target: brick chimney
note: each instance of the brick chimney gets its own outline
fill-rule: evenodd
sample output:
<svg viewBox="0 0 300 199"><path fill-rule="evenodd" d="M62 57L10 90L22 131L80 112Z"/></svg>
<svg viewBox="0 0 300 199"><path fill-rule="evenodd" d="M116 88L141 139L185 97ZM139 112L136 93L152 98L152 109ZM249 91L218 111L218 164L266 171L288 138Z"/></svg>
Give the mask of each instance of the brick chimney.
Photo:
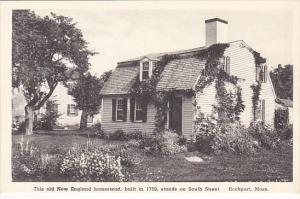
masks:
<svg viewBox="0 0 300 199"><path fill-rule="evenodd" d="M206 30L206 45L207 47L213 44L220 43L227 43L228 41L228 22L222 19L217 18L213 18L211 19L205 20Z"/></svg>

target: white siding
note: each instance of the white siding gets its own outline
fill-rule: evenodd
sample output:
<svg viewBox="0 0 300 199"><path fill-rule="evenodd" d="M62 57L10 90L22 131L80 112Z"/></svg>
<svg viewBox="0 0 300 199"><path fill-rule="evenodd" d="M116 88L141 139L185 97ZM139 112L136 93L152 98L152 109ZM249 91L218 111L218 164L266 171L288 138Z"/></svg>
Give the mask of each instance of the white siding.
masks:
<svg viewBox="0 0 300 199"><path fill-rule="evenodd" d="M49 98L52 100L56 100L56 104L58 104L58 111L61 115L62 114L57 120L58 125L63 126L79 126L80 124L81 115L82 111L78 110L78 115L67 115L67 110L68 104L76 104L74 101L72 96L67 94L68 93L67 88L62 85L63 84L58 84L51 97ZM98 123L96 122L101 122L101 116L102 115L98 114L94 116L93 120L93 124ZM45 112L45 105L42 109L41 107L41 112ZM90 123L87 124L90 125Z"/></svg>
<svg viewBox="0 0 300 199"><path fill-rule="evenodd" d="M238 83L242 90L242 100L244 101L245 109L240 115L241 123L248 126L253 119L252 104L252 100L253 92L250 86L255 83L256 79L256 75L255 62L254 58L251 52L245 47L240 46L240 42L237 42L230 45L231 46L224 51L224 56L230 56L230 74L238 77L244 79ZM268 77L267 83L262 83L262 87L260 99L265 99L266 107L266 114L265 116L266 120L269 124L273 124L274 119L275 101L275 96L273 92L270 78ZM200 106L200 111L206 114L212 114L212 104L215 103L215 88L213 84L204 89L203 93L197 93L197 105ZM228 90L229 88L227 85L226 87Z"/></svg>
<svg viewBox="0 0 300 199"><path fill-rule="evenodd" d="M136 131L134 130L139 130L143 132L143 133L147 133L151 134L155 128L155 118L156 110L154 105L152 104L148 104L147 109L147 121L145 122L132 122L130 119L130 101L128 97L127 104L127 118L126 122L112 121L112 98L110 97L103 97L103 102L102 123L102 127L105 133L112 133L118 129L122 129L125 133Z"/></svg>

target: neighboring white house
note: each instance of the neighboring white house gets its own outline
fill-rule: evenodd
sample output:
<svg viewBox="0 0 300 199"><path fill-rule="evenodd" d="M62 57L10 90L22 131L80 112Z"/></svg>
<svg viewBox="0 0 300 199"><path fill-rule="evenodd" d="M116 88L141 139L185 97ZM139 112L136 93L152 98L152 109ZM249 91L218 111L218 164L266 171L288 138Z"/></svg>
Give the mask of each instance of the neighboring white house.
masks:
<svg viewBox="0 0 300 199"><path fill-rule="evenodd" d="M49 99L55 101L54 109L58 111L61 116L57 120L57 128L66 129L71 129L78 128L80 124L81 115L82 111L78 110L72 96L68 94L66 87L59 83L55 89L53 93ZM17 89L13 89L13 96L12 101L13 107L12 111L14 120L18 120L19 122L24 120L25 116L24 108L26 104L26 101L21 91ZM94 117L88 116L88 126L101 122L101 114L99 114L92 116ZM45 104L41 109L35 112L36 117L39 119L46 110Z"/></svg>

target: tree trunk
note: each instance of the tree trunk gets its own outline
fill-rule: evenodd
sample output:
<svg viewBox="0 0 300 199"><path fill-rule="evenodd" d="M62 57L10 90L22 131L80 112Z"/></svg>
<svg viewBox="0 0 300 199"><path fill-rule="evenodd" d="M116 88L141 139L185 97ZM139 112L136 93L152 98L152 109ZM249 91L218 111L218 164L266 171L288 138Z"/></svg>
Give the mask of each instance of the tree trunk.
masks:
<svg viewBox="0 0 300 199"><path fill-rule="evenodd" d="M33 107L31 106L25 106L25 121L26 135L32 135L33 133L33 124L34 114Z"/></svg>
<svg viewBox="0 0 300 199"><path fill-rule="evenodd" d="M84 110L82 110L81 118L80 125L80 129L83 129L87 127L87 121L88 115L86 111Z"/></svg>

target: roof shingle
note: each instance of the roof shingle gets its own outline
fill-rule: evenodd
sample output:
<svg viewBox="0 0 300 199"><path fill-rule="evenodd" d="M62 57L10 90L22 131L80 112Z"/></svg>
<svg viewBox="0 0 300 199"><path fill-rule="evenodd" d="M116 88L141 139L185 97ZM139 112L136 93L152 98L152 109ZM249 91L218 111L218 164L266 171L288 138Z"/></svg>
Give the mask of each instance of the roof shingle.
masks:
<svg viewBox="0 0 300 199"><path fill-rule="evenodd" d="M123 66L121 67L117 67L113 72L111 76L108 80L104 85L100 93L101 95L105 95L124 94L128 94L133 84L135 79L139 72L139 66Z"/></svg>
<svg viewBox="0 0 300 199"><path fill-rule="evenodd" d="M205 66L205 60L201 60L195 57L191 57L189 58L185 58L173 60L168 63L165 67L160 80L157 85L157 90L171 90L175 89L178 90L183 90L192 89L201 71Z"/></svg>

